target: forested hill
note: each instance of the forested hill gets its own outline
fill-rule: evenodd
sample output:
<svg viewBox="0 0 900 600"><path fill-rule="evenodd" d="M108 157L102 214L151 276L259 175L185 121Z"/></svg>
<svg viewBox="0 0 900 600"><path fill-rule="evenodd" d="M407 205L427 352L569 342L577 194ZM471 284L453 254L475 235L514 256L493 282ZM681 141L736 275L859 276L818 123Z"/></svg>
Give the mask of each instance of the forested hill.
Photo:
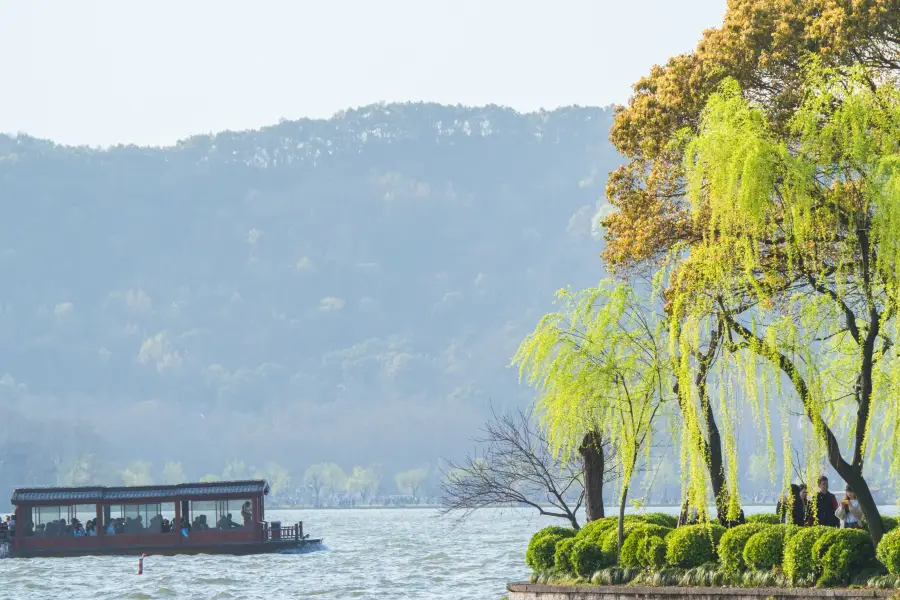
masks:
<svg viewBox="0 0 900 600"><path fill-rule="evenodd" d="M0 136L0 271L4 283L0 303L0 484L54 483L59 466L77 454L97 453L120 462L182 460L189 477L216 471L229 458L259 464L272 459L294 470L321 460L411 468L465 450L490 405L524 404L531 398L507 364L515 346L546 310L558 286L594 284L603 277L599 242L591 227L607 174L620 160L606 140L613 113L608 109L578 107L525 115L499 107L476 108L407 104L369 106L324 120L285 121L262 130L193 137L167 149L124 146L103 150L62 146L25 136Z"/></svg>

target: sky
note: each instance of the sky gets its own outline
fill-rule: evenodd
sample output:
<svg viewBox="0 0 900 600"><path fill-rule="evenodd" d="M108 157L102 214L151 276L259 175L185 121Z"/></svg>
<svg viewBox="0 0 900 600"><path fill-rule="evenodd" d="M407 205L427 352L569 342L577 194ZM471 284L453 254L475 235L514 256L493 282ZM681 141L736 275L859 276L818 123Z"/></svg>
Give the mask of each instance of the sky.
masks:
<svg viewBox="0 0 900 600"><path fill-rule="evenodd" d="M285 119L326 118L343 109L383 101L427 101L470 105L501 104L525 111L569 105L604 105L627 102L632 84L654 65L694 47L704 29L720 24L727 0L169 0L0 0L0 132L29 134L67 144L108 145L120 143L167 145L193 134L257 128Z"/></svg>

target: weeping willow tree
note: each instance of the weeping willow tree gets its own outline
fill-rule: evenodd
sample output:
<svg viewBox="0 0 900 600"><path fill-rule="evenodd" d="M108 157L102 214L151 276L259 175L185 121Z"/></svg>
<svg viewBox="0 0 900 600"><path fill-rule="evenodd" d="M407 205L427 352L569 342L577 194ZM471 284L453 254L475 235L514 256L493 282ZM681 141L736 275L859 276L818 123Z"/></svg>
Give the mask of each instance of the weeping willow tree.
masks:
<svg viewBox="0 0 900 600"><path fill-rule="evenodd" d="M565 290L558 292L561 309L544 317L533 332L523 341L513 359L520 369L520 376L538 389L537 413L548 434L553 450L567 457L581 448L585 435L596 435L608 441L616 452L622 485L619 500L619 549L623 541L623 517L630 484L642 451L649 453L655 424L665 415L673 394L666 392L671 386L671 363L667 354L667 339L664 319L646 303L642 303L630 286L605 284L575 293Z"/></svg>
<svg viewBox="0 0 900 600"><path fill-rule="evenodd" d="M686 343L671 345L670 351L674 364L675 391L681 417L681 472L689 506L697 508L702 520L708 518L707 507L710 486L719 521L724 524L738 521L741 509L734 435L734 411L728 403L716 400L710 395L717 390L722 390L721 381L723 355L727 352L727 325L723 319L716 317L694 321L690 336L685 337ZM678 339L685 323L674 320L669 322L671 339ZM731 452L727 456L722 447ZM671 304L667 304L666 309L671 310ZM718 426L721 419L723 427Z"/></svg>
<svg viewBox="0 0 900 600"><path fill-rule="evenodd" d="M728 79L709 100L696 135L683 135L673 142L684 150L685 181L695 223L703 232L702 240L680 250L667 290L672 350L683 358L699 345L700 332L714 320L725 325L725 356L718 364L722 391L717 402L725 415L751 412L766 429L770 452L774 456L770 402L780 409L783 443L790 444L786 414L795 402L809 421L809 476L824 458L856 493L875 542L883 535L883 524L866 480L865 463L877 447L888 452L894 475L900 466L900 445L893 434L900 418L896 396L900 386L900 360L894 351L900 285L900 94L894 82L860 67L839 71L809 64L801 101L786 128L772 126L765 112L745 98L736 82ZM691 388L690 363L680 359L676 375L682 387ZM688 468L703 461L697 444L684 444ZM685 418L683 428L687 439L698 436L698 419ZM735 454L734 440L725 440L726 454ZM695 495L701 479L690 476ZM790 466L791 451L784 451L785 467Z"/></svg>

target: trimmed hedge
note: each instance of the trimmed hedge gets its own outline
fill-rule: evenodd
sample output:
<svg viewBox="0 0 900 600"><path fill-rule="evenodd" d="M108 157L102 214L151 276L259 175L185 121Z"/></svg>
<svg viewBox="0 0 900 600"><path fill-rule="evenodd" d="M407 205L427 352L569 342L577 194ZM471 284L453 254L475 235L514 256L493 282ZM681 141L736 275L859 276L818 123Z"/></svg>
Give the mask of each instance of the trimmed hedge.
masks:
<svg viewBox="0 0 900 600"><path fill-rule="evenodd" d="M583 578L590 578L596 571L615 565L617 561L618 547L618 517L607 517L589 522L579 530L575 537L575 541L570 547L568 561L570 566L568 572ZM652 513L648 515L626 515L624 521L624 535L626 540L636 528L648 528L652 534L666 533L669 529L644 522L647 517L655 521L662 521L658 517L659 513ZM564 559L560 558L559 563L561 567Z"/></svg>
<svg viewBox="0 0 900 600"><path fill-rule="evenodd" d="M576 541L576 537L567 537L558 541L555 548L554 557L554 569L560 572L567 573L574 571L573 570L570 558L572 548Z"/></svg>
<svg viewBox="0 0 900 600"><path fill-rule="evenodd" d="M784 547L787 542L800 528L789 523L767 527L756 533L747 541L743 551L743 560L748 568L758 571L768 571L783 564Z"/></svg>
<svg viewBox="0 0 900 600"><path fill-rule="evenodd" d="M762 523L770 525L777 525L781 523L781 520L778 515L774 514L763 513L761 514L756 514L748 516L745 518L746 523Z"/></svg>
<svg viewBox="0 0 900 600"><path fill-rule="evenodd" d="M653 536L663 539L674 529L660 525L647 523L639 526L635 526L625 539L619 557L619 566L625 568L639 568L642 566L640 561L639 550L640 545L645 538Z"/></svg>
<svg viewBox="0 0 900 600"><path fill-rule="evenodd" d="M638 548L637 554L640 566L644 569L650 571L660 571L666 567L666 554L667 548L665 540L661 537L652 535L641 539Z"/></svg>
<svg viewBox="0 0 900 600"><path fill-rule="evenodd" d="M572 537L581 531L569 527L555 526L546 526L533 534L532 539L544 536L550 534L556 534L565 537Z"/></svg>
<svg viewBox="0 0 900 600"><path fill-rule="evenodd" d="M608 518L598 519L587 523L577 532L576 539L599 539L608 529L617 526L618 519L613 517L609 517Z"/></svg>
<svg viewBox="0 0 900 600"><path fill-rule="evenodd" d="M900 529L893 529L883 536L878 545L876 551L876 557L887 569L891 575L900 575Z"/></svg>
<svg viewBox="0 0 900 600"><path fill-rule="evenodd" d="M526 564L536 571L543 571L548 570L554 567L556 547L557 543L563 539L568 539L559 534L554 533L550 533L543 536L539 536L533 537L526 552Z"/></svg>
<svg viewBox="0 0 900 600"><path fill-rule="evenodd" d="M719 524L699 524L680 527L671 532L667 538L666 562L671 566L689 569L717 561L717 546L726 529Z"/></svg>
<svg viewBox="0 0 900 600"><path fill-rule="evenodd" d="M618 528L614 527L604 532L600 542L604 555L609 565L615 565L618 557ZM634 530L647 526L643 523L634 521L630 522L626 521L623 528L623 540L627 540Z"/></svg>
<svg viewBox="0 0 900 600"><path fill-rule="evenodd" d="M849 583L851 572L873 566L875 558L875 549L871 536L863 530L847 529L832 529L820 536L812 546L811 558L814 571L817 576L817 585L826 586L845 585Z"/></svg>
<svg viewBox="0 0 900 600"><path fill-rule="evenodd" d="M642 521L649 524L662 526L673 530L677 525L677 517L663 513L648 513L641 515L637 515Z"/></svg>
<svg viewBox="0 0 900 600"><path fill-rule="evenodd" d="M797 583L813 574L812 548L819 538L835 529L825 526L814 526L812 527L804 527L785 544L782 567L785 575L792 583Z"/></svg>
<svg viewBox="0 0 900 600"><path fill-rule="evenodd" d="M710 585L765 586L810 585L829 586L866 585L878 588L899 586L900 582L900 531L885 518L885 526L891 528L876 549L867 531L824 527L798 527L788 524L770 525L759 520L726 530L716 523L705 523L672 529L661 524L657 514L628 516L624 524L624 544L618 553L618 520L614 517L593 521L579 531L559 526L545 527L533 535L526 553L526 562L536 572L534 576L550 580L577 577L583 580L625 582L634 580L655 585Z"/></svg>
<svg viewBox="0 0 900 600"><path fill-rule="evenodd" d="M741 572L747 568L743 556L745 546L751 537L771 525L761 522L751 522L728 529L723 535L718 546L718 553L723 569L730 572Z"/></svg>
<svg viewBox="0 0 900 600"><path fill-rule="evenodd" d="M571 549L569 560L573 570L576 575L583 578L590 578L595 572L611 565L599 544L595 541L589 538L577 539Z"/></svg>
<svg viewBox="0 0 900 600"><path fill-rule="evenodd" d="M526 564L535 571L547 570L553 568L555 559L556 545L560 540L574 537L576 533L574 529L555 526L550 526L542 529L535 533L530 540L526 554Z"/></svg>

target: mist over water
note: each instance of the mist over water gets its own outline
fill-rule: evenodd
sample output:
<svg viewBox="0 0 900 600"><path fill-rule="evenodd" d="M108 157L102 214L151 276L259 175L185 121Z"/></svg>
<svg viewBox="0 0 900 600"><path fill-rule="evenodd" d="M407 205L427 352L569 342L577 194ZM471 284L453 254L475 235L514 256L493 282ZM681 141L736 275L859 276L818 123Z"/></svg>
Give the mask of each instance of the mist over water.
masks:
<svg viewBox="0 0 900 600"><path fill-rule="evenodd" d="M145 559L143 575L137 576L138 557L101 557L0 560L0 597L14 599L142 599L173 598L200 599L257 598L271 600L286 598L359 599L500 600L508 582L526 579L530 573L523 559L529 538L535 531L549 524L563 524L562 520L537 516L533 511L520 509L478 511L461 524L430 509L361 509L357 510L267 511L268 518L286 523L303 520L305 533L325 539L324 549L305 553L260 555L242 557L211 555L163 557L150 555ZM770 512L772 507L749 507L745 513ZM884 507L885 514L896 514L896 507ZM676 509L646 509L675 513Z"/></svg>

